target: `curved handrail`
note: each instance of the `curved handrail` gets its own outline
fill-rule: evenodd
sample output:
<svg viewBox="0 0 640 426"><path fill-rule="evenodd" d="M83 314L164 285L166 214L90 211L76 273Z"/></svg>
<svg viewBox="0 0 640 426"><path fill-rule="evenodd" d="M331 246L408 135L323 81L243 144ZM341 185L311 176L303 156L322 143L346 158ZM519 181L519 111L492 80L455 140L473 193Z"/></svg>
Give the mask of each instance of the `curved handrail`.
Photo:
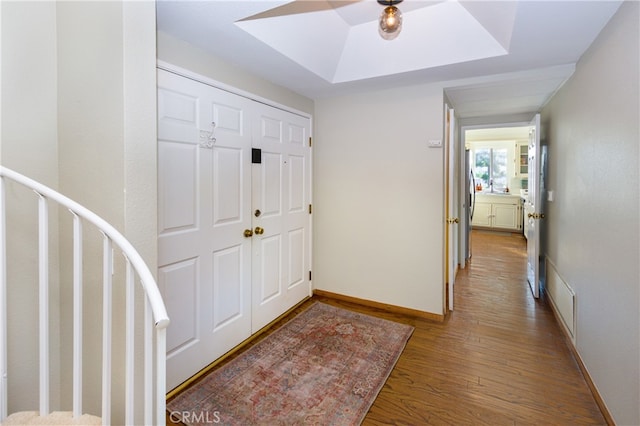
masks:
<svg viewBox="0 0 640 426"><path fill-rule="evenodd" d="M51 199L64 206L79 216L93 224L112 240L122 251L137 272L150 304L153 314L156 329L164 329L168 326L170 321L167 314L166 309L156 282L150 270L138 252L124 236L111 225L95 213L74 201L54 190L6 167L0 165L0 176L4 176L31 189L40 194Z"/></svg>

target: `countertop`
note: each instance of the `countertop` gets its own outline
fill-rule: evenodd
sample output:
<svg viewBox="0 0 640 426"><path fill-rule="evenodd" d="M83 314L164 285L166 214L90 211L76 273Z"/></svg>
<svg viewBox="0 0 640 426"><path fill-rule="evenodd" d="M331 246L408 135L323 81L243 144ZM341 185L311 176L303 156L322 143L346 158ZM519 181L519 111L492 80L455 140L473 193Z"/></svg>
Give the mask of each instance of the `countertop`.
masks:
<svg viewBox="0 0 640 426"><path fill-rule="evenodd" d="M518 194L510 193L506 193L476 192L476 202L496 203L511 204L515 204L524 199Z"/></svg>
<svg viewBox="0 0 640 426"><path fill-rule="evenodd" d="M477 197L478 196L482 196L501 197L522 197L518 194L512 193L511 192L507 193L501 192L486 192L482 191L480 192L476 192Z"/></svg>

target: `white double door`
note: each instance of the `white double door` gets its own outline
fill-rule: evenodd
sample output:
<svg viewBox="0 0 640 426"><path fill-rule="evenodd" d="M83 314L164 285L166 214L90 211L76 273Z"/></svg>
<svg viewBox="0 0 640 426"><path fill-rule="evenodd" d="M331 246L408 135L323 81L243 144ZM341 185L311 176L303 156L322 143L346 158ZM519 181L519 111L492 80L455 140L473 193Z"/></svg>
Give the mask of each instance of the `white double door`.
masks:
<svg viewBox="0 0 640 426"><path fill-rule="evenodd" d="M308 145L310 122L308 118L259 103L238 95L159 69L158 74L158 178L159 264L158 279L171 322L167 332L167 389L172 389L247 338L310 294L310 149Z"/></svg>

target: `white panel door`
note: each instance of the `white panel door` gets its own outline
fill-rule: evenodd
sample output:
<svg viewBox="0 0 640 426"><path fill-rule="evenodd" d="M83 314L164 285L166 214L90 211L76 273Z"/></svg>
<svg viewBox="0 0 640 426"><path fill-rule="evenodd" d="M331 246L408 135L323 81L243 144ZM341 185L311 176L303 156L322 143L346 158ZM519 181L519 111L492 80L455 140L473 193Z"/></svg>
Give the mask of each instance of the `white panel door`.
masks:
<svg viewBox="0 0 640 426"><path fill-rule="evenodd" d="M528 212L526 219L528 223L527 248L527 278L533 294L535 298L539 298L540 276L540 224L539 219L543 218L542 209L540 183L541 169L540 155L541 151L540 140L540 115L537 113L531 124L529 136L528 191L527 204L526 209Z"/></svg>
<svg viewBox="0 0 640 426"><path fill-rule="evenodd" d="M456 257L457 249L457 231L459 220L457 216L455 192L455 176L459 173L456 166L455 155L455 119L454 110L445 105L445 118L446 122L445 131L445 163L446 167L445 186L447 204L446 209L446 282L448 305L444 307L444 312L454 309L454 290L456 270L458 262Z"/></svg>
<svg viewBox="0 0 640 426"><path fill-rule="evenodd" d="M251 335L251 238L244 238L244 231L251 228L251 127L247 118L252 103L244 98L159 69L158 74L158 122L159 282L171 322L167 332L167 388L172 389Z"/></svg>
<svg viewBox="0 0 640 426"><path fill-rule="evenodd" d="M254 333L310 294L310 219L309 210L311 183L310 149L308 143L310 132L310 119L261 104L256 107L257 117L254 121L254 136L253 147L260 150L261 161L252 165L253 246L252 269L252 327Z"/></svg>

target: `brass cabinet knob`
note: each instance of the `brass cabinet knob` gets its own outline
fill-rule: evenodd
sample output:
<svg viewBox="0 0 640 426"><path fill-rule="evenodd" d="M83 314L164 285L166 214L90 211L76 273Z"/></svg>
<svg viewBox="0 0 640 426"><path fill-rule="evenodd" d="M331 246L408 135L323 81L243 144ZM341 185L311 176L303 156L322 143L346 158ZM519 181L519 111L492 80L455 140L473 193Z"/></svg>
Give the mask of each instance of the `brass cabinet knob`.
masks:
<svg viewBox="0 0 640 426"><path fill-rule="evenodd" d="M254 232L250 229L245 229L243 234L245 238L247 238L252 237L253 233Z"/></svg>
<svg viewBox="0 0 640 426"><path fill-rule="evenodd" d="M256 235L262 235L264 233L264 229L260 227L256 227L254 231Z"/></svg>

